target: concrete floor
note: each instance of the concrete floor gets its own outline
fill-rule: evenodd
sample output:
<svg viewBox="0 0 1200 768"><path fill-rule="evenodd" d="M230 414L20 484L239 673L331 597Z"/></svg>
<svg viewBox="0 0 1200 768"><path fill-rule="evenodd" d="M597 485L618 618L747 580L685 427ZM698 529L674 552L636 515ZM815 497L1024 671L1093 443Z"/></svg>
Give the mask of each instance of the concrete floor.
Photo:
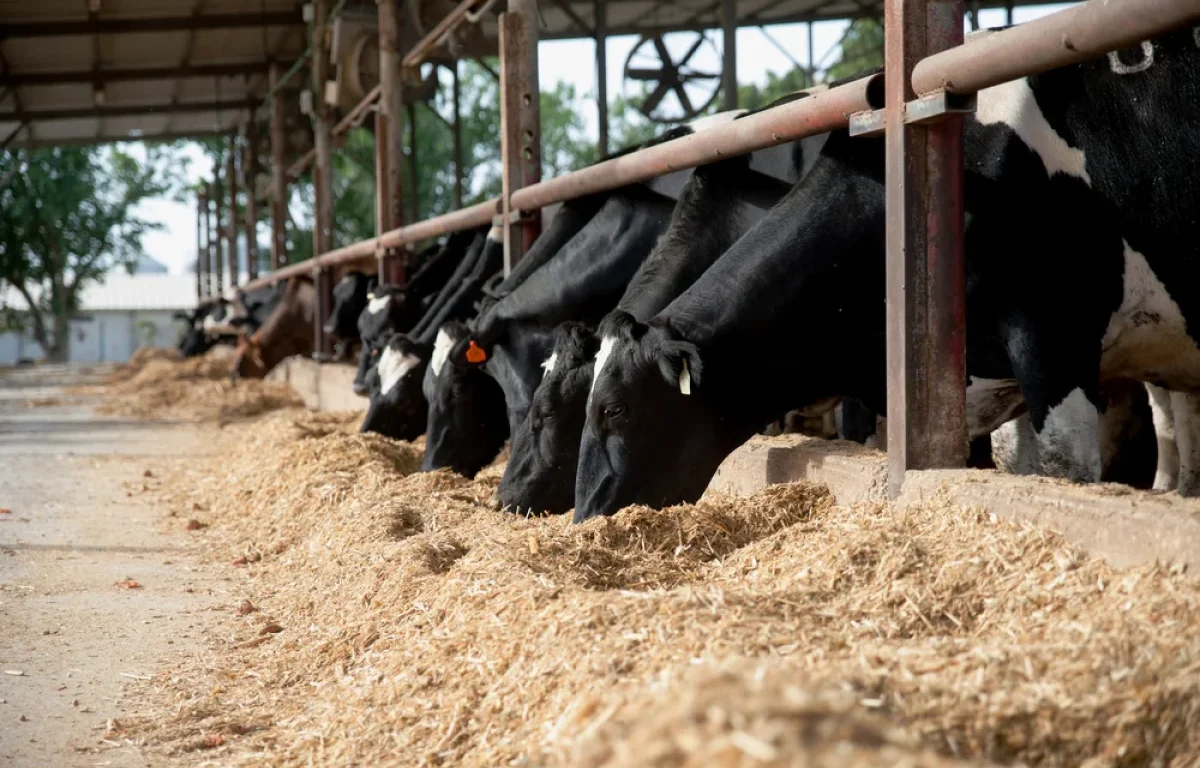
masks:
<svg viewBox="0 0 1200 768"><path fill-rule="evenodd" d="M129 683L151 676L163 661L201 648L203 623L224 592L217 580L188 562L182 522L170 521L141 494L147 468L156 474L203 448L194 426L107 419L93 414L84 397L65 395L64 386L96 380L102 370L49 366L0 371L0 507L9 511L0 513L0 766L147 766L153 762L106 728L109 720L128 714L121 693ZM115 584L130 578L142 584L140 589L122 589ZM30 406L29 400L45 402L59 399L62 404Z"/></svg>

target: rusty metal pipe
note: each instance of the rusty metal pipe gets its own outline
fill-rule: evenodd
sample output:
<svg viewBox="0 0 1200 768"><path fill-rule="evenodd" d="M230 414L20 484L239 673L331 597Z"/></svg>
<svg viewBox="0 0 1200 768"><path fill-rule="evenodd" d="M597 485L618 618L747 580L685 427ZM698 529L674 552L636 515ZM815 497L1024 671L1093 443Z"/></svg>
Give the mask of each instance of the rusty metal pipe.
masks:
<svg viewBox="0 0 1200 768"><path fill-rule="evenodd" d="M405 69L413 69L419 67L432 52L443 43L447 35L463 21L480 0L463 0L404 56L402 64Z"/></svg>
<svg viewBox="0 0 1200 768"><path fill-rule="evenodd" d="M1129 46L1200 20L1200 4L1195 0L1090 0L1057 13L979 38L967 44L925 58L914 67L912 75L913 91L920 95L943 89L957 94L969 94L1005 82L1082 61Z"/></svg>
<svg viewBox="0 0 1200 768"><path fill-rule="evenodd" d="M526 211L647 180L676 171L701 165L844 127L853 113L882 107L882 75L873 75L856 81L710 129L602 162L584 169L519 189L511 195L512 208Z"/></svg>
<svg viewBox="0 0 1200 768"><path fill-rule="evenodd" d="M498 210L499 198L494 198L484 202L446 214L385 232L378 237L360 241L328 252L314 259L286 266L256 280L248 282L245 287L247 291L296 276L312 273L316 269L333 267L373 258L379 249L395 248L490 223Z"/></svg>

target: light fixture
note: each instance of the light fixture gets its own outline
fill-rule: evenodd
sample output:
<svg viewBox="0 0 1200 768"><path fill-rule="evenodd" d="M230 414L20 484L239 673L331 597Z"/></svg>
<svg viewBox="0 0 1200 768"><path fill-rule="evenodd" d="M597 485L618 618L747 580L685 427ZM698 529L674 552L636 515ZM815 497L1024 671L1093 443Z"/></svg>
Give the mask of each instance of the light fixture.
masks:
<svg viewBox="0 0 1200 768"><path fill-rule="evenodd" d="M87 7L90 13L96 13L101 12L102 0L87 0Z"/></svg>
<svg viewBox="0 0 1200 768"><path fill-rule="evenodd" d="M104 86L102 83L96 83L93 87L93 99L96 106L104 106L106 99L106 94Z"/></svg>

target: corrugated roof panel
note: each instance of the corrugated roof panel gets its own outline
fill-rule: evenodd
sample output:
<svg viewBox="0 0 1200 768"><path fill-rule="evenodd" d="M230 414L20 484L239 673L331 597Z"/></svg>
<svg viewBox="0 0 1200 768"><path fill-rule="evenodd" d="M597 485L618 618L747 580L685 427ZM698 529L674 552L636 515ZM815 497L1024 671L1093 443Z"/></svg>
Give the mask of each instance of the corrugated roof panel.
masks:
<svg viewBox="0 0 1200 768"><path fill-rule="evenodd" d="M105 105L115 107L127 105L148 104L166 104L171 101L174 91L174 81L168 80L154 80L152 81L128 81L110 82L105 85Z"/></svg>
<svg viewBox="0 0 1200 768"><path fill-rule="evenodd" d="M102 50L106 60L112 68L129 68L159 66L174 66L179 64L184 54L189 33L188 31L160 32L102 36Z"/></svg>
<svg viewBox="0 0 1200 768"><path fill-rule="evenodd" d="M192 308L197 304L195 275L139 274L111 273L104 278L104 283L91 283L85 286L80 297L80 312L131 310L171 310ZM7 284L0 286L0 306L9 306L21 311L27 306L20 293ZM36 299L40 292L32 291Z"/></svg>
<svg viewBox="0 0 1200 768"><path fill-rule="evenodd" d="M3 40L3 51L6 59L14 72L39 71L65 69L75 70L90 68L92 61L92 49L90 38L77 36L71 37L37 38L15 38Z"/></svg>

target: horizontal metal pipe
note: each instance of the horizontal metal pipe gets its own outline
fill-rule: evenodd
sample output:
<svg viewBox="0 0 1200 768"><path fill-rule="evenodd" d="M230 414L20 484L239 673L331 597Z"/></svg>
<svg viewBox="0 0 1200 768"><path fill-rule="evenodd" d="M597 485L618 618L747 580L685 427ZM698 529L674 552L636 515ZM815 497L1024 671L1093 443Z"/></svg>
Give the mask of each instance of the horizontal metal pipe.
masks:
<svg viewBox="0 0 1200 768"><path fill-rule="evenodd" d="M519 189L511 197L512 208L526 211L647 180L670 173L844 127L853 113L882 107L882 75L873 75L805 98L687 136L602 162L584 169Z"/></svg>
<svg viewBox="0 0 1200 768"><path fill-rule="evenodd" d="M463 0L405 55L402 61L402 66L407 69L413 69L420 66L433 50L441 44L447 34L461 23L472 9L481 0Z"/></svg>
<svg viewBox="0 0 1200 768"><path fill-rule="evenodd" d="M385 232L378 237L360 241L328 252L316 258L285 266L267 275L247 283L243 290L251 290L296 276L310 274L316 270L338 266L374 258L378 249L395 248L458 231L491 223L499 205L499 198L494 198L478 204L419 222Z"/></svg>
<svg viewBox="0 0 1200 768"><path fill-rule="evenodd" d="M923 59L913 68L912 81L914 92L920 95L941 89L960 94L969 94L1001 83L1083 61L1108 52L1129 46L1200 20L1200 3L1195 0L1091 0L1048 16L978 38L966 44Z"/></svg>

